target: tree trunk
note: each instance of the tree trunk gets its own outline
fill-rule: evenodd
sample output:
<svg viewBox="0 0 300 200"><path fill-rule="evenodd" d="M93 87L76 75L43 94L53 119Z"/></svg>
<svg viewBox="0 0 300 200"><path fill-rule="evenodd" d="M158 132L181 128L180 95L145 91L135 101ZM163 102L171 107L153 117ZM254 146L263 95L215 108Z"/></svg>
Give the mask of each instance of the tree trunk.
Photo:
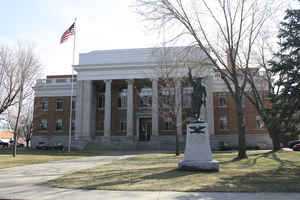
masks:
<svg viewBox="0 0 300 200"><path fill-rule="evenodd" d="M13 152L13 157L16 157L17 147L17 133L14 132L14 139Z"/></svg>
<svg viewBox="0 0 300 200"><path fill-rule="evenodd" d="M177 131L176 132L176 156L179 156L180 155L180 151L179 138Z"/></svg>
<svg viewBox="0 0 300 200"><path fill-rule="evenodd" d="M238 155L236 159L238 160L247 158L246 149L247 151L246 143L246 139L245 134L246 136L246 131L244 119L244 114L241 101L238 103L237 101L236 103L238 123Z"/></svg>
<svg viewBox="0 0 300 200"><path fill-rule="evenodd" d="M26 139L26 148L29 148L29 144L30 140L28 139Z"/></svg>
<svg viewBox="0 0 300 200"><path fill-rule="evenodd" d="M281 149L280 142L280 138L278 132L272 131L271 133L270 131L271 140L272 138L273 147L273 151L279 151Z"/></svg>
<svg viewBox="0 0 300 200"><path fill-rule="evenodd" d="M17 133L19 120L22 107L23 99L23 91L24 83L22 80L21 87L19 97L18 108L18 112L16 122L14 129L14 144L13 153L13 157L16 157L17 149Z"/></svg>

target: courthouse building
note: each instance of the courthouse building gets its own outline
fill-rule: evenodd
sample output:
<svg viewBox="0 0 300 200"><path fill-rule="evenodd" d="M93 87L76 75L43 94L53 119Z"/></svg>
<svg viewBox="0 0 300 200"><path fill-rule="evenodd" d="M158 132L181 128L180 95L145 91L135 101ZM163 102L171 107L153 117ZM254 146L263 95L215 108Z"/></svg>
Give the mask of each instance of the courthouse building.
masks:
<svg viewBox="0 0 300 200"><path fill-rule="evenodd" d="M237 145L237 118L235 114L235 103L219 74L207 60L203 53L198 50L188 51L182 47L169 47L167 53L162 53L162 49L158 48L125 49L119 50L102 50L79 54L79 64L72 66L76 72L74 79L74 88L72 100L72 147L79 149L99 150L103 149L116 150L171 150L175 148L175 133L179 135L181 147L184 148L186 132L186 124L191 108L191 98L192 88L180 77L186 77L188 73L187 67L192 67L193 77L202 77L207 93L207 103L202 113L204 118L208 123L211 144L213 149L218 149L220 144L224 142L233 146ZM40 142L45 142L51 144L62 143L67 147L70 122L71 94L71 75L50 75L42 80L38 80L34 88L35 92L34 131L31 145L35 146ZM270 147L271 141L260 117L254 107L245 99L243 103L247 133L246 137L248 145L253 146ZM167 107L162 106L169 103L164 97L174 96L177 111L175 117L165 117ZM165 79L166 71L168 76L176 78L176 84L172 90L164 90L160 84ZM164 104L161 103L160 99L164 99Z"/></svg>

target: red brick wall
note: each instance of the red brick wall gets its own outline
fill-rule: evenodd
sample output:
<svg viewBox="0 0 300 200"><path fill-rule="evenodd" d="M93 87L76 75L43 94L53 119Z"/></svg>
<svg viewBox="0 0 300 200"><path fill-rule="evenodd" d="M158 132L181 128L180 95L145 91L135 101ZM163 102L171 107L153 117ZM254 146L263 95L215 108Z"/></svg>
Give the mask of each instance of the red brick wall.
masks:
<svg viewBox="0 0 300 200"><path fill-rule="evenodd" d="M48 111L43 111L41 107L41 102L44 97L35 97L34 119L34 135L39 136L43 136L48 135L46 136L55 135L57 136L62 135L68 135L69 131L69 127L70 101L70 97L58 97L64 99L64 102L63 111L56 111L56 97L48 97ZM47 120L48 125L48 129L47 131L43 130L40 130L40 121L43 119ZM62 130L58 131L56 131L56 120L61 118L62 122ZM74 121L75 119L75 111L73 111L72 118ZM72 131L72 135L74 135L74 131Z"/></svg>
<svg viewBox="0 0 300 200"><path fill-rule="evenodd" d="M236 113L236 109L235 102L230 93L228 92L216 92L213 94L214 108L214 118L215 134L227 134L238 133L238 125ZM260 116L259 115L255 107L245 98L244 101L244 107L246 126L247 133L267 133L266 129L257 129L256 126L256 116ZM228 129L224 130L220 129L220 117L223 116L227 116L228 124ZM221 96L225 96L226 98L227 106L223 107L219 107L219 97Z"/></svg>

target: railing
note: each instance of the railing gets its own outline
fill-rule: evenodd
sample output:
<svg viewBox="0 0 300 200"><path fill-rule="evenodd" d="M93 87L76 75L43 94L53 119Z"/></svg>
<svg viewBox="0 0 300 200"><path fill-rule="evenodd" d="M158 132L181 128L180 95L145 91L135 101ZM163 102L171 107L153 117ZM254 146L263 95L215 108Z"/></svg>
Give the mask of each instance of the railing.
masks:
<svg viewBox="0 0 300 200"><path fill-rule="evenodd" d="M221 73L219 72L215 72L214 75L214 79L217 80L221 79Z"/></svg>
<svg viewBox="0 0 300 200"><path fill-rule="evenodd" d="M50 79L39 79L36 81L36 85L60 85L71 84L71 78L52 78ZM75 79L77 78L73 78L74 83L76 83L77 80Z"/></svg>
<svg viewBox="0 0 300 200"><path fill-rule="evenodd" d="M258 72L252 77L256 80L260 80L265 77L266 77L266 72L264 71L260 71ZM214 75L214 80L221 80L221 73L219 72L215 72Z"/></svg>

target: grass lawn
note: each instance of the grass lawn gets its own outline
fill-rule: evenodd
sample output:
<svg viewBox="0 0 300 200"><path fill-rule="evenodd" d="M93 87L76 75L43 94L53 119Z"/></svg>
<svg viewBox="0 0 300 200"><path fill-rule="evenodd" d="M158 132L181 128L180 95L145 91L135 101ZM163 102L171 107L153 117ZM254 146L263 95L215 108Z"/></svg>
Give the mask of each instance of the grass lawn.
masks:
<svg viewBox="0 0 300 200"><path fill-rule="evenodd" d="M100 155L100 153L76 152L71 152L71 153L59 151L45 150L41 151L35 150L28 150L24 149L17 152L17 156L14 158L12 155L11 150L0 149L0 169L2 168L6 168L25 165L40 163L41 163L60 160L69 159L79 158L85 156L93 156Z"/></svg>
<svg viewBox="0 0 300 200"><path fill-rule="evenodd" d="M183 155L179 157L174 156L174 154L147 154L139 155L127 159L115 161L109 164L92 169L74 173L45 183L47 186L81 189L118 190L174 191L196 191L219 192L300 192L300 152L292 152L282 151L275 153L267 151L248 151L248 158L240 161L234 161L233 159L237 154L237 152L219 153L214 153L214 158L220 162L220 172L195 172L181 171L177 170L177 163L183 159Z"/></svg>

